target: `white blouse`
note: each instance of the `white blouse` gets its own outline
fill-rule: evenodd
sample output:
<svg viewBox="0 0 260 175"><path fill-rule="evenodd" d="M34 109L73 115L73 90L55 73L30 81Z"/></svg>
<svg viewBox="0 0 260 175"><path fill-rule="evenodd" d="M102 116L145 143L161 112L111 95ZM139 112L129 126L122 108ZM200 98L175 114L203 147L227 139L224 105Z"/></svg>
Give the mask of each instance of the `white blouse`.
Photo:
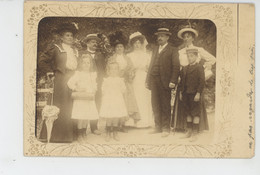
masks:
<svg viewBox="0 0 260 175"><path fill-rule="evenodd" d="M124 55L116 55L116 61L119 65L120 70L124 70L127 66L127 62L125 58L124 59Z"/></svg>
<svg viewBox="0 0 260 175"><path fill-rule="evenodd" d="M97 76L96 72L92 72L76 71L74 75L70 78L67 84L70 89L74 91L78 88L86 90L84 91L90 93L95 93L97 89L97 85L96 80Z"/></svg>
<svg viewBox="0 0 260 175"><path fill-rule="evenodd" d="M67 58L66 65L67 69L74 70L77 68L77 59L74 51L72 47L71 49L71 46L67 44L63 43L62 42L62 46L64 50L65 50L67 54Z"/></svg>
<svg viewBox="0 0 260 175"><path fill-rule="evenodd" d="M144 51L134 51L132 52L127 55L131 60L135 69L140 70L138 69L146 71L148 70L149 63L150 65L151 56L152 55L150 55Z"/></svg>

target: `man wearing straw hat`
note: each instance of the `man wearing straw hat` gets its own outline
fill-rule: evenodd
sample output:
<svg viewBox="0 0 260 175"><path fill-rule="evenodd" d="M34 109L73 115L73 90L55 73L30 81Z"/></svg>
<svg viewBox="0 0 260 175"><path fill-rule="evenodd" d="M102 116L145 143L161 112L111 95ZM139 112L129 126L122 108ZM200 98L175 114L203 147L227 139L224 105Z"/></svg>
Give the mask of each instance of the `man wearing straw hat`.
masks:
<svg viewBox="0 0 260 175"><path fill-rule="evenodd" d="M180 68L178 50L170 45L168 41L171 35L168 28L159 28L155 34L157 37L157 41L159 45L153 50L152 57L147 76L146 83L147 88L151 90L152 98L152 106L154 115L155 125L155 130L151 132L151 134L162 133L162 137L166 137L169 135L170 131L171 103L170 105L171 99L171 90L177 85Z"/></svg>

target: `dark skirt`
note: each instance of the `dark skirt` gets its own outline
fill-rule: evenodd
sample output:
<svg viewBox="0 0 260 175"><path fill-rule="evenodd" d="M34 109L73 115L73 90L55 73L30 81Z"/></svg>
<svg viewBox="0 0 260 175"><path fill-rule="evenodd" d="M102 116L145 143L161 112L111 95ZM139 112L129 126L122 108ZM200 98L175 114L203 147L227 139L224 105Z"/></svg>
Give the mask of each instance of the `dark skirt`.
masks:
<svg viewBox="0 0 260 175"><path fill-rule="evenodd" d="M172 120L171 127L172 127L176 130L174 131L178 131L182 132L186 130L187 126L187 120L185 116L184 106L183 101L180 100L180 88L178 88L176 94L175 102L174 104L172 116ZM204 98L204 94L202 91L200 102L200 116L199 131L208 130L209 128L207 115L205 103ZM176 121L176 125L175 123Z"/></svg>
<svg viewBox="0 0 260 175"><path fill-rule="evenodd" d="M73 121L71 118L72 107L71 90L68 88L67 83L70 78L74 73L74 71L69 71L65 73L57 72L55 74L54 84L53 105L59 108L60 112L58 116L58 119L54 121L53 126L50 142L65 143L72 142L73 140ZM47 141L47 131L45 123L44 123L41 130L39 139L42 141Z"/></svg>

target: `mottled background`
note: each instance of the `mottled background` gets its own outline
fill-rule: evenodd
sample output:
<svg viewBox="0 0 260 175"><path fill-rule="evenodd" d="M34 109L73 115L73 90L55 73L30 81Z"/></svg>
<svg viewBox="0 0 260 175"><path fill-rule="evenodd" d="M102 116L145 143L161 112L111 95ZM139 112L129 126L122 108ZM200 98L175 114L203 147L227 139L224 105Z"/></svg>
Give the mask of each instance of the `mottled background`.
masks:
<svg viewBox="0 0 260 175"><path fill-rule="evenodd" d="M130 18L102 18L74 17L76 18L68 17L49 17L41 20L38 27L38 55L47 50L53 43L57 42L57 35L53 34L53 30L59 26L59 24L66 22L74 22L78 24L79 30L78 34L76 36L77 40L82 40L87 34L94 33L101 33L107 36L114 32L119 30L123 31L124 35L128 38L131 33L138 31L145 35L149 44L147 49L152 49L156 43L156 38L154 32L160 27L165 27L169 28L172 33L170 40L170 42L176 47L182 48L182 40L177 37L177 33L183 25L188 25L188 19L152 19ZM216 38L217 36L216 27L212 21L208 20L189 20L189 21L199 33L199 37L194 40L194 45L202 47L210 53L216 56ZM215 75L207 81L205 91L205 99L208 112L209 111L214 111L215 107ZM38 70L37 75L41 74ZM215 65L213 71L215 74ZM81 49L79 44L78 46L80 50ZM128 52L129 48L126 49Z"/></svg>

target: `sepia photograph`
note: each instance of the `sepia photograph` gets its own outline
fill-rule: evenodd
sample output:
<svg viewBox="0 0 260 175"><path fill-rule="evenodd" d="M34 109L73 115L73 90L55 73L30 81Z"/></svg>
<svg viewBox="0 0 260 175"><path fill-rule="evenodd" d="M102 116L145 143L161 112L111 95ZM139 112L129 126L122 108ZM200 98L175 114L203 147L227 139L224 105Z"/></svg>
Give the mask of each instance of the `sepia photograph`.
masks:
<svg viewBox="0 0 260 175"><path fill-rule="evenodd" d="M254 154L254 7L250 4L186 3L153 3L119 2L37 2L29 1L25 3L24 20L24 145L24 156L76 156L99 157L173 157L218 158L238 157L251 158Z"/></svg>
<svg viewBox="0 0 260 175"><path fill-rule="evenodd" d="M182 142L210 142L214 129L216 50L216 28L213 22L206 20L173 19L175 20L161 19L80 18L57 18L51 17L42 19L39 24L38 37L37 66L37 95L36 132L37 138L41 141L64 143L78 142L87 143L132 143L147 144L152 143L156 144Z"/></svg>
<svg viewBox="0 0 260 175"><path fill-rule="evenodd" d="M144 0L91 1L87 0L0 0L1 62L1 112L2 120L0 128L0 175L30 174L45 175L60 174L65 175L78 174L149 175L167 174L190 175L243 175L260 175L259 158L259 147L257 143L260 122L257 118L257 100L259 96L256 91L258 85L257 76L260 70L256 59L259 37L256 32L260 26L258 3L253 0L222 1L218 0L212 2L208 1Z"/></svg>

